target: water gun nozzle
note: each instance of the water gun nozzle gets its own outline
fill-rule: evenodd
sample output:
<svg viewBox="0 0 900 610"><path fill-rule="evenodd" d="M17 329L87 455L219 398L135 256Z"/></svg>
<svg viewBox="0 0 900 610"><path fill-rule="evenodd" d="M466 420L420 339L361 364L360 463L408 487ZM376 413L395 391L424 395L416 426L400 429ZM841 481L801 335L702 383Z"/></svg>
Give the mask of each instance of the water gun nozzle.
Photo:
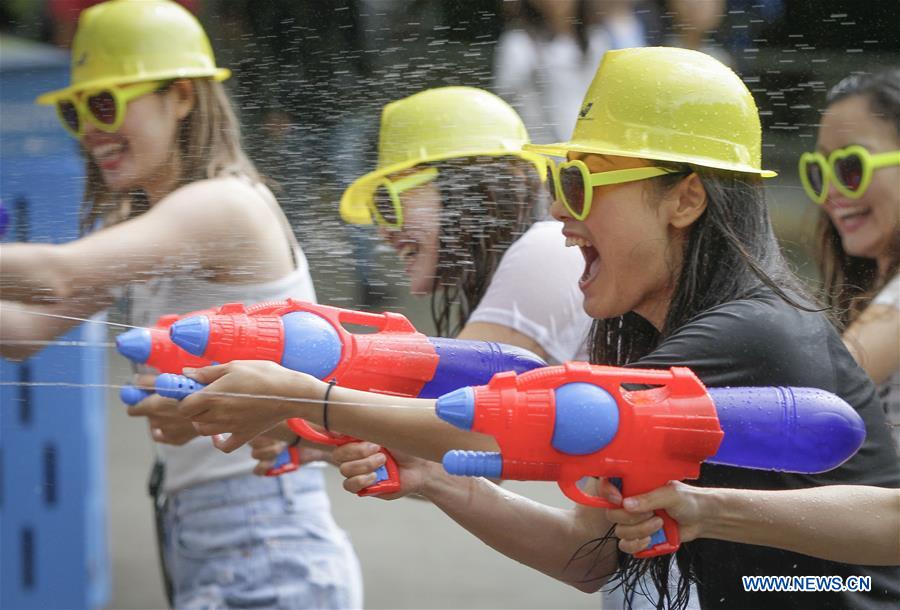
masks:
<svg viewBox="0 0 900 610"><path fill-rule="evenodd" d="M210 332L210 322L207 316L202 315L200 316L194 316L177 321L170 328L170 338L176 345L194 356L202 356L206 350Z"/></svg>
<svg viewBox="0 0 900 610"><path fill-rule="evenodd" d="M130 360L139 363L145 363L151 355L152 341L150 333L148 329L140 328L134 328L118 335L116 338L116 344L118 352Z"/></svg>
<svg viewBox="0 0 900 610"><path fill-rule="evenodd" d="M470 387L464 387L445 394L438 399L436 405L436 414L443 420L459 428L468 430L472 428L475 408L475 397L474 390Z"/></svg>

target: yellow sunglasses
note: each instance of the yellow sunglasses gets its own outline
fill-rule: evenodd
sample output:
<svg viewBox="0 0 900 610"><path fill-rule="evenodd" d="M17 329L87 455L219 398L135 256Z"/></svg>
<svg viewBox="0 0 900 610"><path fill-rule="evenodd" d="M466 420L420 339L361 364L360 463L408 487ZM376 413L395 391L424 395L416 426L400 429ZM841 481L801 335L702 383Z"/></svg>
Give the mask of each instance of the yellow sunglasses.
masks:
<svg viewBox="0 0 900 610"><path fill-rule="evenodd" d="M155 81L126 86L113 85L94 90L82 91L74 95L57 100L56 107L58 118L66 130L75 137L80 137L84 130L84 121L87 121L102 131L111 133L117 131L123 123L127 104L134 99L162 89L172 81Z"/></svg>
<svg viewBox="0 0 900 610"><path fill-rule="evenodd" d="M826 199L830 182L834 181L835 187L841 194L850 199L860 199L868 188L876 169L900 164L900 151L893 151L873 155L861 145L851 145L831 152L827 158L821 152L808 152L801 155L799 161L799 173L801 182L805 191L812 201L822 205Z"/></svg>
<svg viewBox="0 0 900 610"><path fill-rule="evenodd" d="M370 210L377 224L388 227L398 229L403 226L403 210L400 198L402 193L433 181L438 175L438 169L431 167L396 180L385 177L378 184L369 203Z"/></svg>
<svg viewBox="0 0 900 610"><path fill-rule="evenodd" d="M580 160L567 161L558 165L551 160L548 160L547 181L551 197L562 202L569 214L578 221L583 221L590 213L594 187L632 182L674 173L684 173L677 170L652 166L592 173L584 162Z"/></svg>

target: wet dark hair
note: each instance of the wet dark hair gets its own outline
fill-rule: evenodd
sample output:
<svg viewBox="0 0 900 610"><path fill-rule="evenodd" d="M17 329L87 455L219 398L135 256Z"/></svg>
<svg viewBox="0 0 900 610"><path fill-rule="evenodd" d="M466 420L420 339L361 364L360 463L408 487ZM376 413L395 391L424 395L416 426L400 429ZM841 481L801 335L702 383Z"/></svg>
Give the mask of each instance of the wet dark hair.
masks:
<svg viewBox="0 0 900 610"><path fill-rule="evenodd" d="M650 180L650 205L689 173L697 173L707 194L707 207L692 226L684 249L683 264L677 274L675 289L663 327L660 331L639 315L632 313L593 322L590 339L591 363L620 366L635 362L655 349L661 341L699 314L715 306L747 297L764 286L793 306L808 311L820 310L783 257L772 228L760 177L693 166L653 162L678 172ZM691 564L691 545L683 545L675 556L682 575L673 594L669 589L670 557L644 560L619 552L619 569L611 580L612 588L623 588L628 608L637 595L646 595L641 578L649 573L656 590L648 593L658 601L658 607L685 608L688 602L690 582L697 580ZM599 554L606 542L615 543L611 529L605 537L588 543L573 559L583 557L586 549Z"/></svg>
<svg viewBox="0 0 900 610"><path fill-rule="evenodd" d="M865 309L871 299L900 269L900 235L895 236L891 260L884 276L879 276L875 259L852 256L844 251L840 236L824 209L820 212L816 232L817 259L822 280L822 300L833 309L834 316L842 328L850 323ZM853 96L864 96L868 101L871 115L892 125L895 131L895 136L900 142L900 68L892 68L875 74L856 74L846 77L831 89L826 97L827 107Z"/></svg>
<svg viewBox="0 0 900 610"><path fill-rule="evenodd" d="M671 168L676 172L650 181L656 192L650 195L660 196L691 172L697 173L707 193L707 207L691 228L685 249L682 267L675 282L676 286L661 333L637 314L629 313L613 318L594 320L590 341L592 363L622 366L649 354L663 339L700 313L718 305L745 297L765 285L787 302L804 309L814 309L814 303L783 257L772 228L760 177L705 168L654 162L658 166Z"/></svg>
<svg viewBox="0 0 900 610"><path fill-rule="evenodd" d="M502 256L512 243L521 236L542 213L545 207L541 180L533 164L514 156L483 156L454 159L431 164L440 171L436 183L440 191L441 202L438 265L431 298L432 317L439 336L456 336L484 295Z"/></svg>

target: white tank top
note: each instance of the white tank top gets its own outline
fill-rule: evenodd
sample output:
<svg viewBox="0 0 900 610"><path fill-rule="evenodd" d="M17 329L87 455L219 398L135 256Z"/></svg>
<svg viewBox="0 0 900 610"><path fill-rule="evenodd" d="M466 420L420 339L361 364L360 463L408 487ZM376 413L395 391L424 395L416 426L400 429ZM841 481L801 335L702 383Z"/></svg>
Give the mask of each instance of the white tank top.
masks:
<svg viewBox="0 0 900 610"><path fill-rule="evenodd" d="M228 284L210 281L203 270L189 266L169 276L129 285L126 295L132 325L151 326L161 315L175 313L180 314L233 302L248 304L291 297L315 303L316 297L306 257L297 243L287 222L279 208L278 215L285 227L286 237L291 245L296 268L289 274L271 282L252 284ZM210 438L198 437L182 446L158 444L159 452L166 465L164 490L169 493L207 481L251 473L256 463L250 456L250 449L246 446L230 454L222 453L213 446ZM271 204L277 205L267 189L264 198Z"/></svg>

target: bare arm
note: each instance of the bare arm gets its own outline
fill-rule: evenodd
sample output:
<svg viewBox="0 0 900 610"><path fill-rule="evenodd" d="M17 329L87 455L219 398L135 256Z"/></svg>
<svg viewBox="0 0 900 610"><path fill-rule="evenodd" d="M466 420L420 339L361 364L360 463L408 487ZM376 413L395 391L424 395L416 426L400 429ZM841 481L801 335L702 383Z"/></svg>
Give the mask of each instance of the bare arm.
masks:
<svg viewBox="0 0 900 610"><path fill-rule="evenodd" d="M617 568L615 541L611 541L598 551L592 552L593 542L603 537L612 525L604 516L605 510L580 506L569 509L554 508L526 498L482 478L453 477L435 464L431 476L424 485L423 494L451 518L494 549L515 560L586 592L597 591Z"/></svg>
<svg viewBox="0 0 900 610"><path fill-rule="evenodd" d="M451 476L439 464L392 451L400 469L401 490L397 493L381 499L393 499L409 495L431 501L461 526L496 550L517 561L586 592L596 591L617 567L616 546L612 539L602 547L600 541L613 526L605 517L605 511L578 505L567 510L541 504L504 489L486 479ZM375 471L385 462L378 446L367 442L347 444L334 450L332 456L345 477L344 488L353 494L374 483Z"/></svg>
<svg viewBox="0 0 900 610"><path fill-rule="evenodd" d="M183 415L194 421L198 431L204 435L231 433L229 440L216 445L225 451L231 451L289 418L301 418L319 425L325 425L323 400L328 384L311 376L284 368L273 362L261 361L236 361L196 370L190 375L209 387L184 399L179 408ZM459 429L439 419L434 412L435 401L384 395L334 386L329 394L328 407L328 428L434 461L440 461L447 450L456 449L496 451L498 446L492 437Z"/></svg>
<svg viewBox="0 0 900 610"><path fill-rule="evenodd" d="M336 387L329 394L329 428L393 448L439 463L446 452L455 449L498 451L498 447L492 437L459 429L439 419L435 413L435 400L402 398ZM303 405L294 408L294 416L304 413L303 418L320 425L324 423L323 411L319 405ZM319 382L324 393L325 383Z"/></svg>
<svg viewBox="0 0 900 610"><path fill-rule="evenodd" d="M470 322L464 327L457 336L458 339L488 341L502 343L519 347L529 350L546 361L549 355L542 346L530 337L509 327L491 323L481 322Z"/></svg>
<svg viewBox="0 0 900 610"><path fill-rule="evenodd" d="M93 302L41 304L25 304L7 301L0 301L0 357L15 360L23 360L44 348L45 343L63 334L80 322L76 320L63 319L37 315L42 313L80 317L88 317L109 305L110 299L102 294L97 294Z"/></svg>
<svg viewBox="0 0 900 610"><path fill-rule="evenodd" d="M684 542L698 538L711 538L778 548L839 562L869 565L900 565L900 490L866 486L827 486L804 489L776 491L700 488L674 482L652 492L625 500L625 510L608 512L619 525L616 529L622 550L633 553L647 545L649 533L660 524L650 511L663 508L678 522Z"/></svg>
<svg viewBox="0 0 900 610"><path fill-rule="evenodd" d="M705 528L708 537L776 547L841 562L874 565L900 565L900 490L861 486L828 486L799 490L766 491L744 490L728 490L717 500L712 496L715 505L715 517Z"/></svg>
<svg viewBox="0 0 900 610"><path fill-rule="evenodd" d="M877 384L883 383L892 373L900 368L900 310L892 306L872 304L846 330L843 337L846 345L860 365Z"/></svg>
<svg viewBox="0 0 900 610"><path fill-rule="evenodd" d="M224 281L263 281L280 277L290 268L279 224L273 221L272 213L258 193L235 177L197 182L178 189L138 217L98 231L78 240L62 244L5 244L0 247L0 288L4 299L27 302L92 301L98 293L134 280L144 280L173 271L182 266L192 264L216 274Z"/></svg>
<svg viewBox="0 0 900 610"><path fill-rule="evenodd" d="M594 568L595 554L568 563L583 545L604 535L610 525L599 511L579 507L569 511L550 508L505 491L488 481L468 481L445 475L438 464L404 463L400 453L438 463L449 449L497 451L494 438L462 430L445 423L435 416L434 401L381 395L334 386L328 396L328 427L391 448L401 465L401 479L410 486L410 467L423 468L429 481L420 492L479 538L508 556L585 590L597 589L615 568L614 547L605 549L603 559ZM180 412L194 421L199 432L205 436L231 432L231 438L216 445L227 452L233 450L288 418L299 417L321 426L325 422L323 400L327 384L306 374L291 371L271 362L237 361L193 371L190 375L208 387L182 400ZM378 448L370 443L354 443L355 450L374 453ZM361 485L372 484L367 478Z"/></svg>

